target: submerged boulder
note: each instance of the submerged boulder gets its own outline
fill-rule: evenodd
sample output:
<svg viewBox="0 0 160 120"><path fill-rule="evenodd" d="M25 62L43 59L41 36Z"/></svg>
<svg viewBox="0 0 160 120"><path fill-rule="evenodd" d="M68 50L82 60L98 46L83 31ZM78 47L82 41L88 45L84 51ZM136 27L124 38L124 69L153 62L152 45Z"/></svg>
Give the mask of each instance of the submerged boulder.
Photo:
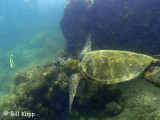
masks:
<svg viewBox="0 0 160 120"><path fill-rule="evenodd" d="M17 73L14 78L14 82L11 86L9 97L0 103L0 113L3 113L4 111L8 111L9 116L0 115L0 120L24 120L28 119L28 116L24 117L18 116L10 116L11 111L19 111L20 113L24 111L28 111L28 113L35 113L34 118L40 120L70 120L71 117L74 120L120 120L124 119L129 120L134 120L159 119L160 103L159 101L160 97L160 88L156 87L148 82L141 79L137 79L117 84L105 85L107 84L98 84L93 81L84 79L80 80L75 98L72 107L72 112L73 113L69 114L69 103L68 82L69 78L74 72L67 68L63 68L56 66L51 62L45 64L41 66L36 66L23 71Z"/></svg>
<svg viewBox="0 0 160 120"><path fill-rule="evenodd" d="M8 93L10 96L3 101L0 105L0 112L3 113L3 111L19 111L20 116L16 117L11 116L11 113L7 113L9 114L8 116L0 115L0 119L5 120L24 120L29 118L32 119L31 116L24 116L26 117L21 116L22 111L26 111L29 113L35 113L35 116L33 116L33 119L37 119L41 120L46 118L50 120L55 116L55 119L59 119L63 120L63 118L66 114L64 113L69 109L67 108L68 104L68 98L67 89L68 81L67 83L68 78L66 74L59 68L54 65L53 62L51 62L45 64L41 66L36 66L28 69L24 71L21 71L16 74L14 78L14 82L11 86Z"/></svg>
<svg viewBox="0 0 160 120"><path fill-rule="evenodd" d="M126 50L147 54L160 54L160 48L159 46L160 42L160 17L159 19L160 13L159 8L160 2L157 0L152 1L150 0L133 0L135 1L127 0L123 0L119 1L115 0L69 0L69 1L64 11L64 16L61 22L61 28L65 39L67 44L66 49L67 52L73 55L78 55L80 51L83 47L86 41L88 34L91 33L92 35L92 40L93 50L101 49Z"/></svg>

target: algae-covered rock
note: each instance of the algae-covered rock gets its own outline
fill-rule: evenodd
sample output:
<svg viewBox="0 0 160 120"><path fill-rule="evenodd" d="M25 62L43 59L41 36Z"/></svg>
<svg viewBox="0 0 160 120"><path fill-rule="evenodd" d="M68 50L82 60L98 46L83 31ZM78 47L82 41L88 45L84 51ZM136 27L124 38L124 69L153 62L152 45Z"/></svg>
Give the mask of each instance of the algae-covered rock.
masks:
<svg viewBox="0 0 160 120"><path fill-rule="evenodd" d="M140 79L136 79L131 81L112 85L98 84L89 80L82 80L80 81L72 108L72 112L69 116L69 104L68 83L69 77L74 73L68 70L70 69L65 69L65 70L60 67L54 65L52 61L41 66L36 66L28 69L24 71L18 72L14 78L14 89L10 89L10 94L8 98L3 101L0 106L0 113L4 113L2 112L7 110L10 115L12 111L27 111L31 113L35 113L35 119L42 120L48 119L49 120L53 120L53 115L55 120L70 120L71 117L74 120L92 120L90 119L99 120L144 120L159 119L160 103L159 101L160 97L160 89L151 84L146 81ZM24 120L29 118L27 117L15 117L0 115L0 120Z"/></svg>
<svg viewBox="0 0 160 120"><path fill-rule="evenodd" d="M160 89L145 81L140 79L137 79L123 84L119 84L119 86L118 86L122 93L122 95L118 102L122 103L123 102L124 107L123 112L111 118L114 120L126 119L143 120L148 120L155 119L157 118L156 114L154 117L153 113L155 113L160 110L159 109L160 103L158 102L157 102L160 97L160 95L157 93L160 92Z"/></svg>
<svg viewBox="0 0 160 120"><path fill-rule="evenodd" d="M57 82L62 90L66 90L66 89L68 86L68 76L63 72L59 74L57 79L58 80L54 82L55 85Z"/></svg>
<svg viewBox="0 0 160 120"><path fill-rule="evenodd" d="M19 85L19 84L27 82L29 79L27 78L25 73L21 72L17 74L16 74L14 79L14 83L17 85Z"/></svg>
<svg viewBox="0 0 160 120"><path fill-rule="evenodd" d="M40 120L45 119L47 118L51 120L54 115L56 119L61 119L61 114L64 114L64 111L67 111L67 94L66 95L67 89L67 76L61 69L57 67L52 63L47 63L42 66L37 66L27 69L29 70L22 71L16 74L14 78L14 89L12 89L10 97L4 101L0 108L1 114L3 110L10 111L20 111L20 112L24 111L28 111L31 113L35 113L35 118ZM0 119L9 120L18 120L18 119L23 120L28 119L28 117L21 117L21 116L17 119L17 117L14 118L10 116L0 116ZM11 113L8 114L11 115ZM58 98L59 100L56 99Z"/></svg>
<svg viewBox="0 0 160 120"><path fill-rule="evenodd" d="M123 109L122 106L117 103L113 101L112 101L108 103L106 103L105 108L106 115L107 114L111 116L114 116L122 112Z"/></svg>
<svg viewBox="0 0 160 120"><path fill-rule="evenodd" d="M128 50L135 52L143 53L148 54L159 54L160 52L159 44L160 34L159 36L160 30L158 26L160 26L159 17L160 16L159 7L160 4L158 0L153 1L149 0L133 0L135 1L127 0L120 0L122 1L114 0L71 0L64 11L64 16L61 22L61 27L64 37L66 40L66 51L73 55L78 55L79 49L82 49L85 42L89 33L93 34L92 35L93 50L101 49Z"/></svg>

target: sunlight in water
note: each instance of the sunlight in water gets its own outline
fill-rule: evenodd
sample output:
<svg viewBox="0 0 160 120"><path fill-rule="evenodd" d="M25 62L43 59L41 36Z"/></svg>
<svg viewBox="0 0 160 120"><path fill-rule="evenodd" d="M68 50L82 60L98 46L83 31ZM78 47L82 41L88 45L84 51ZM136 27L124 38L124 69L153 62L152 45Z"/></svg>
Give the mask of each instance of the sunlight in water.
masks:
<svg viewBox="0 0 160 120"><path fill-rule="evenodd" d="M58 9L65 5L67 1L68 0L38 0L38 4L37 2L40 11L41 13L45 13L53 9Z"/></svg>

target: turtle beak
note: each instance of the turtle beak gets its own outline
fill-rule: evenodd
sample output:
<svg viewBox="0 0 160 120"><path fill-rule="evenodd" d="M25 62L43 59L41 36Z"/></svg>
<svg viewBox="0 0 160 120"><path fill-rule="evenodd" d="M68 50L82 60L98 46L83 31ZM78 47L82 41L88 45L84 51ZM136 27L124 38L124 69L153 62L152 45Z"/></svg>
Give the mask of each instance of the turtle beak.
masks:
<svg viewBox="0 0 160 120"><path fill-rule="evenodd" d="M58 66L59 65L61 61L60 58L57 58L53 61L54 65Z"/></svg>
<svg viewBox="0 0 160 120"><path fill-rule="evenodd" d="M64 65L68 59L67 57L59 57L55 59L53 63L55 63L53 64L57 66Z"/></svg>

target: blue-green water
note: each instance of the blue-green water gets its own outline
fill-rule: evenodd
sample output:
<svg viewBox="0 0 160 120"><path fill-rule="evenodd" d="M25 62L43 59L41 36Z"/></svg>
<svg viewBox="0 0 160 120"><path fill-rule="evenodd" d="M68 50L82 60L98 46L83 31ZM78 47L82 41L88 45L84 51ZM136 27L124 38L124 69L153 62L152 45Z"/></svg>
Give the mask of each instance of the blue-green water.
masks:
<svg viewBox="0 0 160 120"><path fill-rule="evenodd" d="M160 88L160 84L159 63L149 65L151 57L123 52L116 52L122 54L116 54L106 55L108 51L93 52L87 53L91 47L91 51L98 50L125 50L148 55L159 59L159 55L160 51L159 47L160 25L159 19L160 13L160 0L151 1L149 0L137 0L133 1L127 0L0 0L0 78L0 120L25 120L32 119L29 114L24 115L25 112L34 114L33 119L37 120L154 120L160 120ZM113 84L102 84L105 83L114 83L114 78L121 83ZM88 39L87 45L85 43L89 34L92 34ZM131 80L126 82L121 78ZM87 47L82 51L84 45ZM153 59L153 63L157 61ZM142 74L136 78L141 72ZM19 111L20 115L16 115ZM129 79L135 77L133 80ZM145 70L142 72L143 67Z"/></svg>
<svg viewBox="0 0 160 120"><path fill-rule="evenodd" d="M66 0L59 0L61 1L53 0L0 0L0 57L0 92L4 94L7 89L12 81L14 75L19 71L35 65L43 64L45 62L53 60L56 54L64 50L65 42L60 29L59 23L63 15L63 11L66 4ZM10 66L10 55L13 54L13 60L15 64L15 71Z"/></svg>

